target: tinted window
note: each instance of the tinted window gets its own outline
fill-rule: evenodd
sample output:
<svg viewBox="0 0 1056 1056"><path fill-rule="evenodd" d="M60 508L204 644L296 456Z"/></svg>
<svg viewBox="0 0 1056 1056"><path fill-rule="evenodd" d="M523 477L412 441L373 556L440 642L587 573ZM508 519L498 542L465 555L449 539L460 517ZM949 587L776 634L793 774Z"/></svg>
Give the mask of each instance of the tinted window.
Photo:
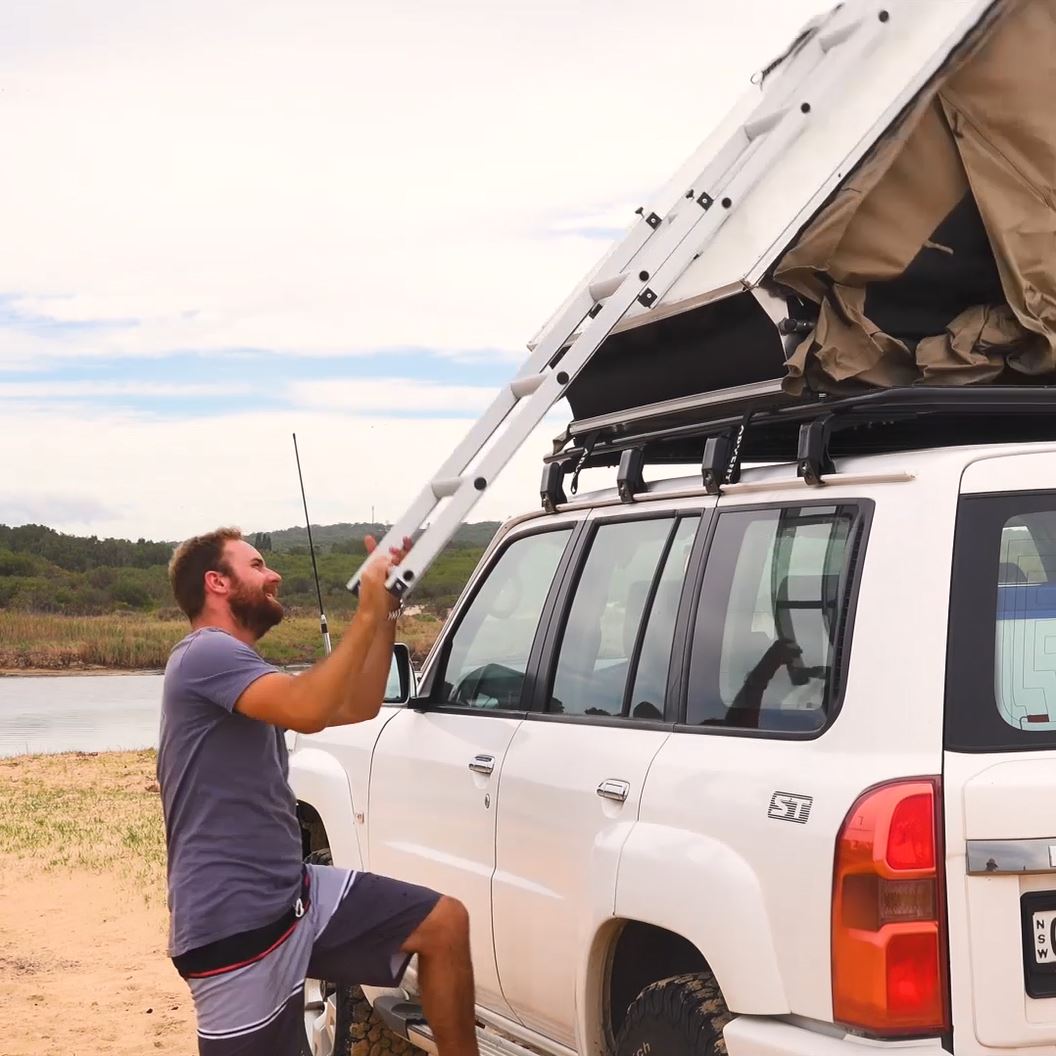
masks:
<svg viewBox="0 0 1056 1056"><path fill-rule="evenodd" d="M1056 495L1038 493L1007 496L969 496L959 502L951 598L950 636L947 662L946 737L947 747L976 751L1056 747Z"/></svg>
<svg viewBox="0 0 1056 1056"><path fill-rule="evenodd" d="M438 701L461 706L490 709L519 709L526 670L539 620L555 573L571 533L569 529L527 536L512 542L502 553L464 613L450 643L445 673Z"/></svg>
<svg viewBox="0 0 1056 1056"><path fill-rule="evenodd" d="M622 716L631 663L643 617L660 560L673 527L671 519L652 519L603 524L597 529L579 579L564 628L548 709L554 713L601 716Z"/></svg>
<svg viewBox="0 0 1056 1056"><path fill-rule="evenodd" d="M677 613L687 566L699 521L698 516L680 520L650 607L639 655L632 689L623 712L634 718L659 719L663 717L670 659Z"/></svg>
<svg viewBox="0 0 1056 1056"><path fill-rule="evenodd" d="M824 726L833 684L834 663L843 626L858 510L852 507L805 507L721 513L709 552L692 642L687 717L688 724L771 730L817 730Z"/></svg>
<svg viewBox="0 0 1056 1056"><path fill-rule="evenodd" d="M1045 568L1053 566L1056 555L1056 511L1046 511L1018 515L1007 520L1001 529L996 613L994 682L995 702L1001 718L1013 728L1034 733L1056 730L1056 579L1050 579Z"/></svg>

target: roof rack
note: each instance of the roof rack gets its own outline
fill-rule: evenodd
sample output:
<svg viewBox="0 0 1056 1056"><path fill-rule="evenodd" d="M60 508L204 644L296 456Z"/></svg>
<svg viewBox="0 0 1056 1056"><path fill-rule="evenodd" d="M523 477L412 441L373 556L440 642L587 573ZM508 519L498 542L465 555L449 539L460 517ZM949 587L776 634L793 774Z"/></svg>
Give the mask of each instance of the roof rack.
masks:
<svg viewBox="0 0 1056 1056"><path fill-rule="evenodd" d="M587 468L621 465L621 496L631 502L642 465L700 462L706 488L716 494L724 484L736 482L742 462L797 462L799 472L807 484L822 484L835 456L886 452L974 443L1056 440L1056 386L985 386L954 388L915 387L880 390L839 398L817 395L798 399L785 395L774 382L674 400L573 422L556 440L544 472L544 506L556 505L565 477ZM635 470L628 479L624 469Z"/></svg>

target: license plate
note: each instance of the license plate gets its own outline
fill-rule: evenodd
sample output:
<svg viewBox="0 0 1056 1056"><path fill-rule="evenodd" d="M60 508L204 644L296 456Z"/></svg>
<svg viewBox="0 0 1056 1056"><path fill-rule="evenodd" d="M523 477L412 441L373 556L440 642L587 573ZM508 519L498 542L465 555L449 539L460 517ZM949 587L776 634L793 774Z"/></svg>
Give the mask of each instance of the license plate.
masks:
<svg viewBox="0 0 1056 1056"><path fill-rule="evenodd" d="M1056 997L1056 891L1027 893L1021 897L1021 910L1025 990L1029 996L1037 998Z"/></svg>
<svg viewBox="0 0 1056 1056"><path fill-rule="evenodd" d="M1056 943L1054 939L1054 925L1056 925L1056 910L1033 911L1032 918L1032 929L1034 938L1033 949L1033 956L1036 965L1046 965L1053 962Z"/></svg>

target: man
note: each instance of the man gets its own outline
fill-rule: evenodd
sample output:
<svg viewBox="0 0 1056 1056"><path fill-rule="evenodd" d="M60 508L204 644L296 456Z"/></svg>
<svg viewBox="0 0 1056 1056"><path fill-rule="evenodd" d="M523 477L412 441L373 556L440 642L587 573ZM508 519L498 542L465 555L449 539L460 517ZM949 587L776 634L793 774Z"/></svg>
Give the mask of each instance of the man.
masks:
<svg viewBox="0 0 1056 1056"><path fill-rule="evenodd" d="M306 733L373 718L379 712L390 667L397 609L384 580L407 549L381 554L370 537L356 614L331 655L296 678L266 664L252 645L284 616L277 594L281 579L236 529L221 529L183 542L175 552L168 568L175 599L190 621L192 632L173 648L165 673L158 766L167 837L171 957L190 987L195 1004L200 1056L296 1056L303 1036L303 983L306 975L344 985L397 985L412 954L417 954L422 1002L442 1056L477 1056L467 914L461 903L426 889L371 874L301 863L301 836L288 776L285 729Z"/></svg>

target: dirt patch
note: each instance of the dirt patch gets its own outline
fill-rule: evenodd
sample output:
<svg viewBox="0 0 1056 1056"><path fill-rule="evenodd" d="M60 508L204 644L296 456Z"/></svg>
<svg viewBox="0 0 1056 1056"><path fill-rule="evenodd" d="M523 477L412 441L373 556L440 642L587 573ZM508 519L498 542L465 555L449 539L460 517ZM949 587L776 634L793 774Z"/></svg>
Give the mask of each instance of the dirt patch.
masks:
<svg viewBox="0 0 1056 1056"><path fill-rule="evenodd" d="M167 912L156 898L147 904L118 872L93 874L52 872L39 874L32 861L0 855L0 976L4 981L4 999L0 1004L0 1055L5 1056L37 1056L41 1053L89 1053L110 1056L146 1056L160 1051L178 1056L196 1053L193 1011L187 990L165 955Z"/></svg>
<svg viewBox="0 0 1056 1056"><path fill-rule="evenodd" d="M164 844L160 802L154 775L154 751L31 756L0 759L0 1011L0 1056L34 1056L45 1053L139 1056L158 1053L191 1056L196 1052L193 1010L188 992L166 956L168 918L164 885Z"/></svg>

